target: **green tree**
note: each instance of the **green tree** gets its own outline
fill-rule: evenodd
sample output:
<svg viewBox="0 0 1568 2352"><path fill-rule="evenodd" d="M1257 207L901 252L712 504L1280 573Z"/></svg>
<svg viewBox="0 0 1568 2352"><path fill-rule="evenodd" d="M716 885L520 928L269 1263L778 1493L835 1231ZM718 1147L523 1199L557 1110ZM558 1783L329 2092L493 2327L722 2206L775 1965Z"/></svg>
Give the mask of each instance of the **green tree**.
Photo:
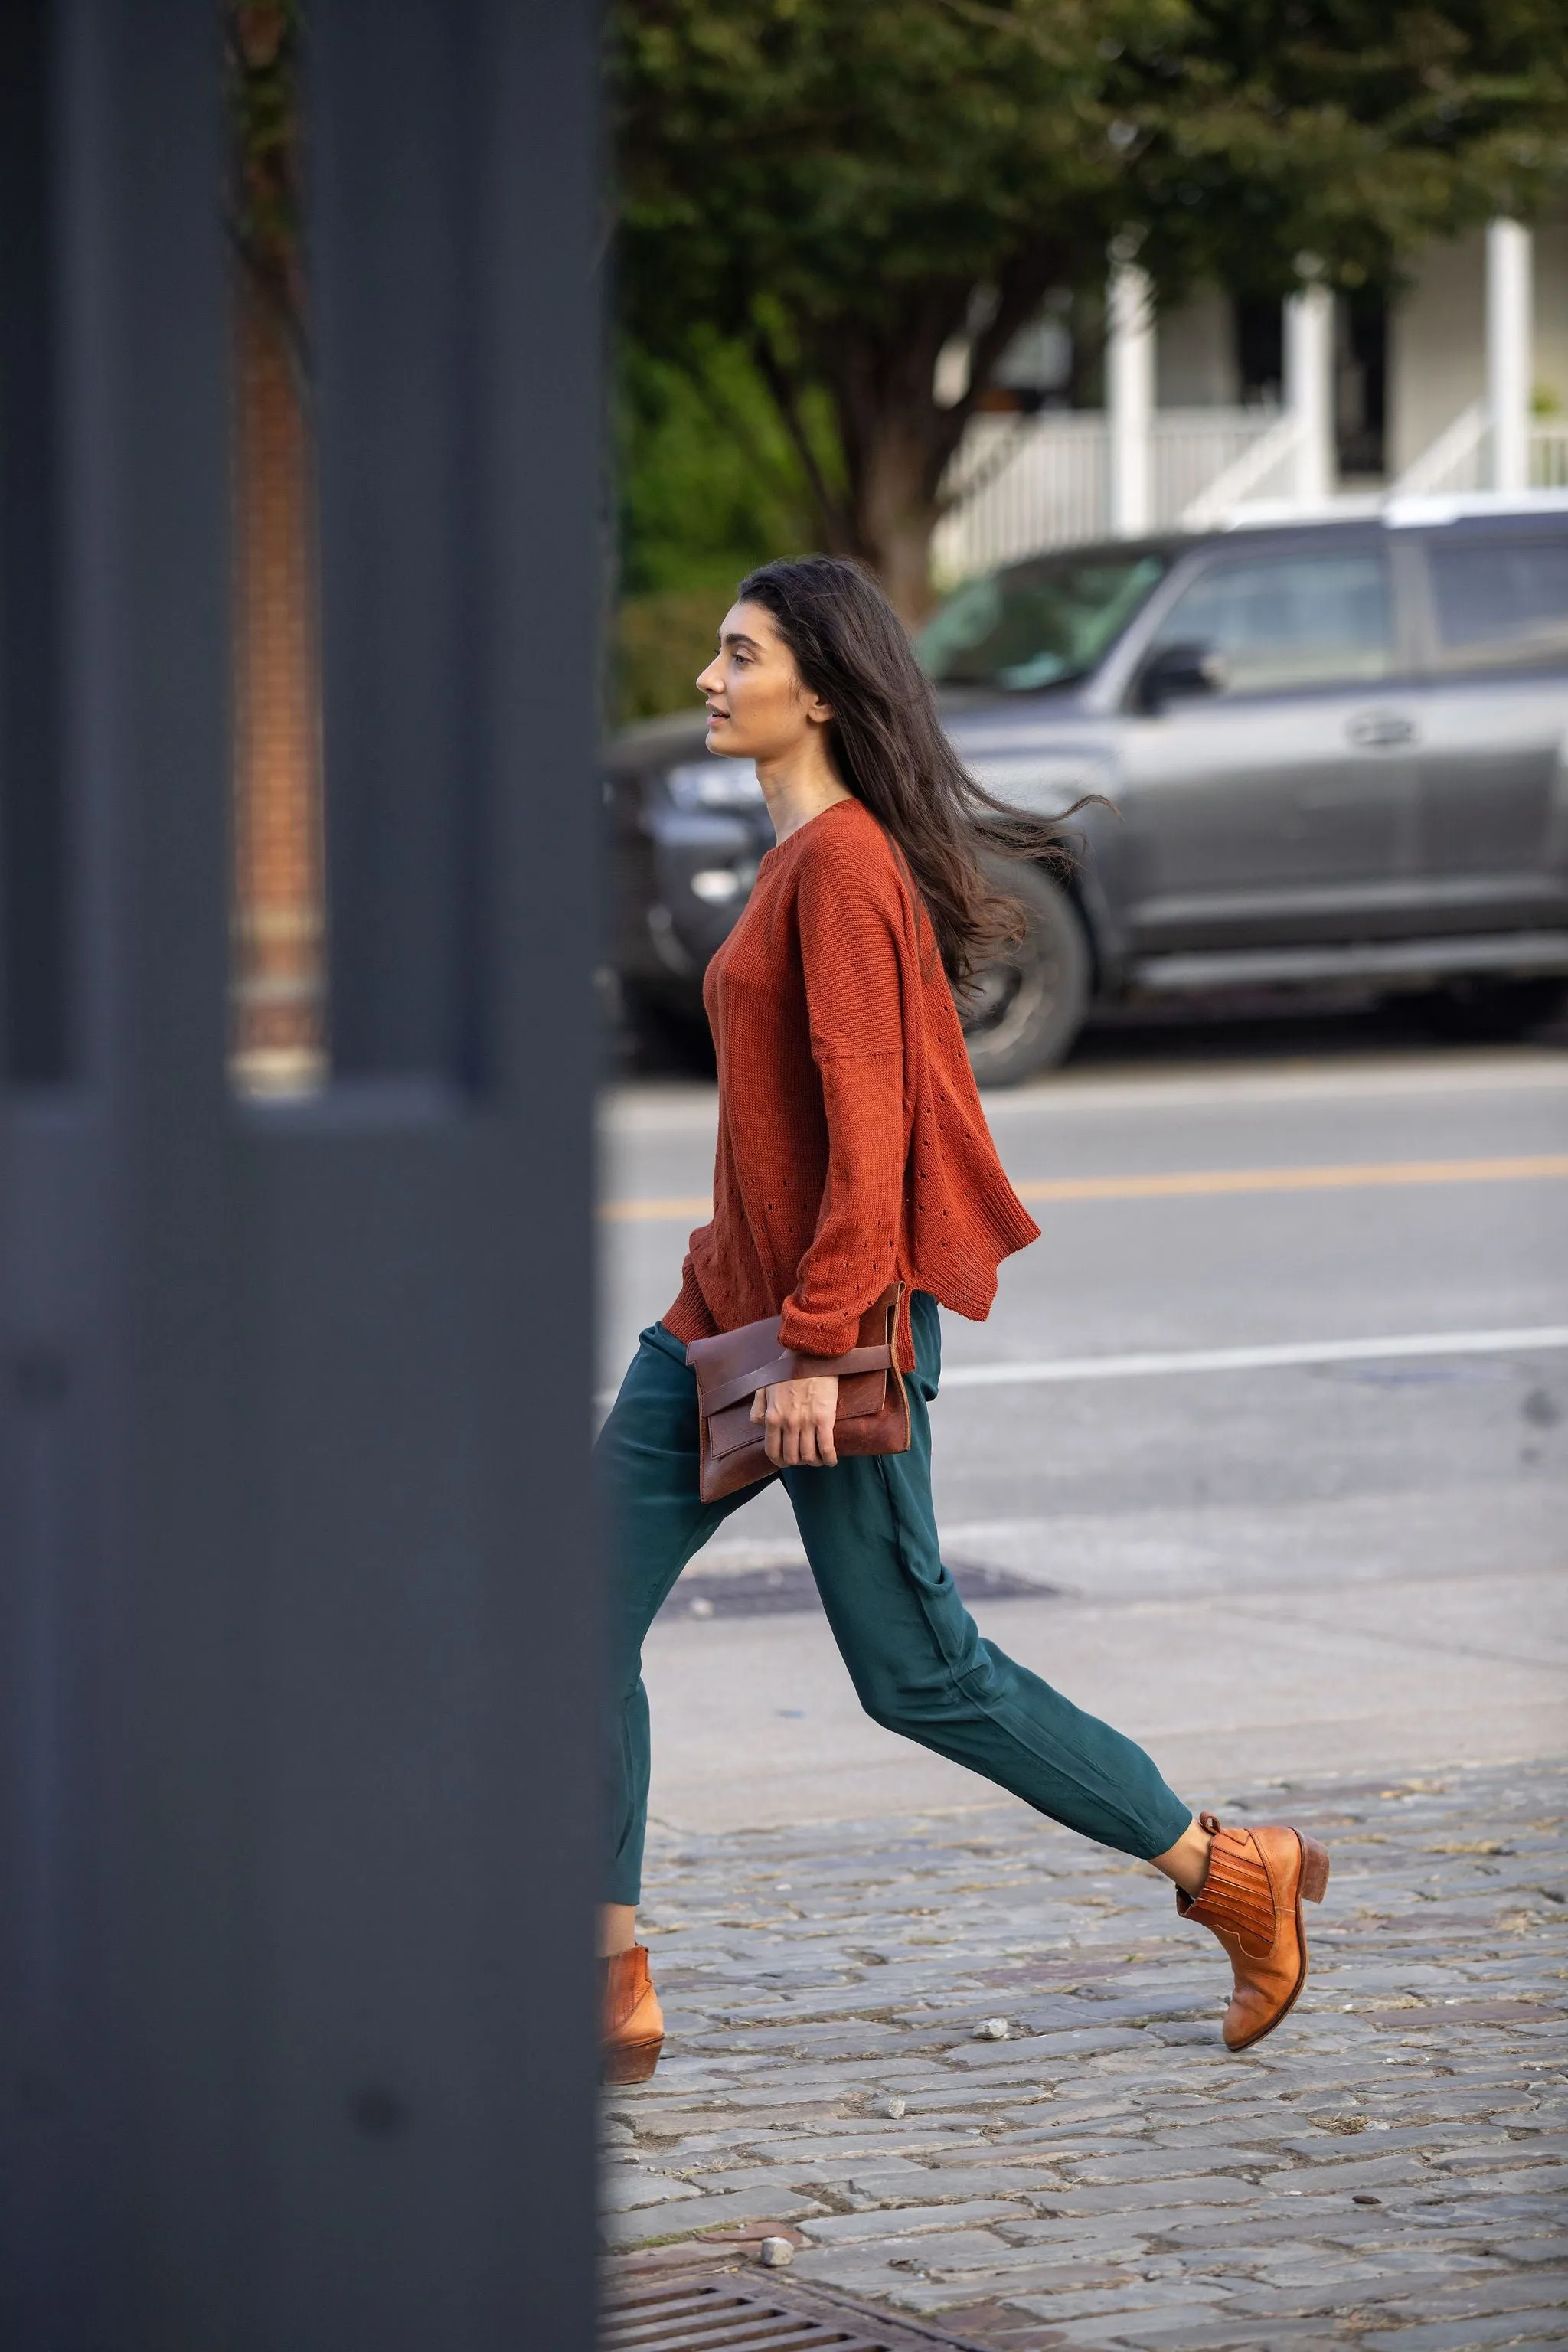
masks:
<svg viewBox="0 0 1568 2352"><path fill-rule="evenodd" d="M300 102L303 31L300 0L226 0L222 11L229 141L229 172L226 212L231 242L247 285L268 306L291 343L303 371L305 308L302 263Z"/></svg>
<svg viewBox="0 0 1568 2352"><path fill-rule="evenodd" d="M804 551L816 538L810 499L788 436L743 348L709 336L700 341L695 364L679 365L622 340L616 373L616 475L619 512L619 591L610 680L616 715L633 719L695 702L695 676L711 656L716 625L742 572L771 555Z"/></svg>
<svg viewBox="0 0 1568 2352"><path fill-rule="evenodd" d="M1055 287L1089 293L1102 282L1111 238L1128 239L1167 298L1199 277L1257 292L1286 292L1305 253L1342 287L1393 281L1413 248L1502 207L1527 215L1563 184L1568 105L1563 0L622 0L613 22L619 114L623 320L637 346L700 379L715 340L746 352L791 443L822 543L870 560L904 613L916 616L929 599L929 550L948 461L1008 343ZM943 406L933 387L939 352L969 336L968 389Z"/></svg>

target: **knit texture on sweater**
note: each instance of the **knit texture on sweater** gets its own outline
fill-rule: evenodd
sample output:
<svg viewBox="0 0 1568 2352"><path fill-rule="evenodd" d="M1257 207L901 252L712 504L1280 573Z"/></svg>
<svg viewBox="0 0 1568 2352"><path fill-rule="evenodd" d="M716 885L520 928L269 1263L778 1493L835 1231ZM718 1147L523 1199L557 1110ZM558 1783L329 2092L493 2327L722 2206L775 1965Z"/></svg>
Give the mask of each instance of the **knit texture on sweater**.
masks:
<svg viewBox="0 0 1568 2352"><path fill-rule="evenodd" d="M1037 1238L1039 1231L1007 1183L982 1112L952 994L929 922L886 833L860 802L836 803L763 856L748 908L708 968L703 997L717 1052L720 1104L712 1220L691 1235L681 1293L663 1322L683 1341L780 1314L783 1344L810 1354L836 1356L855 1345L860 1317L896 1277L973 1320L989 1314L1000 1260ZM900 1365L914 1367L906 1312L900 1331Z"/></svg>

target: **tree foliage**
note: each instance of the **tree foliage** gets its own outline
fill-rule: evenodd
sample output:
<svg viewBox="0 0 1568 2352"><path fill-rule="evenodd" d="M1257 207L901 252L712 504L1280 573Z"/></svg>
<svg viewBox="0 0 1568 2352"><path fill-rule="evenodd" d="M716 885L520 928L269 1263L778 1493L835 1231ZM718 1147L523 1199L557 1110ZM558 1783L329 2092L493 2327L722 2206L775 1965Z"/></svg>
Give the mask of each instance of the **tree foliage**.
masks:
<svg viewBox="0 0 1568 2352"><path fill-rule="evenodd" d="M741 572L773 555L805 551L816 537L809 494L782 424L744 350L710 335L695 342L691 364L680 365L623 343L615 390L616 465L619 510L620 575L611 670L614 709L625 719L654 715L695 699L694 677L711 656L715 625Z"/></svg>
<svg viewBox="0 0 1568 2352"><path fill-rule="evenodd" d="M761 562L771 552L802 552L810 542L812 520L807 495L783 425L742 348L710 336L695 343L691 364L684 367L634 345L625 349L616 384L617 478L621 514L622 591L632 594L721 586L732 577L737 554Z"/></svg>
<svg viewBox="0 0 1568 2352"><path fill-rule="evenodd" d="M1344 288L1392 282L1415 247L1501 209L1528 216L1563 187L1568 94L1563 0L622 0L613 23L619 115L623 320L636 344L700 380L715 340L746 353L790 438L825 544L873 561L906 610L920 606L944 468L1004 351L1050 289L1097 287L1113 238L1137 252L1167 298L1201 278L1259 294L1289 291L1305 255ZM948 407L932 392L938 352L968 331L973 348L968 392Z"/></svg>
<svg viewBox="0 0 1568 2352"><path fill-rule="evenodd" d="M226 213L231 240L249 284L263 296L298 350L302 352L305 310L302 269L300 107L302 16L300 0L226 0L223 10L229 165Z"/></svg>

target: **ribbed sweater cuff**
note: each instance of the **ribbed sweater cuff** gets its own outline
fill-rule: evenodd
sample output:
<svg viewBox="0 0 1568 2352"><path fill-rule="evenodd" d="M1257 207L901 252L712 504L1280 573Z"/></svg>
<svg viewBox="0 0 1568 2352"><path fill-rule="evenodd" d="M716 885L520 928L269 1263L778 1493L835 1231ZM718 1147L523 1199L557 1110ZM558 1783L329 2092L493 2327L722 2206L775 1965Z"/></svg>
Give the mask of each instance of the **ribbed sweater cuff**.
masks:
<svg viewBox="0 0 1568 2352"><path fill-rule="evenodd" d="M813 1356L830 1357L845 1354L858 1343L860 1315L837 1319L806 1315L787 1301L780 1318L780 1341L784 1347Z"/></svg>

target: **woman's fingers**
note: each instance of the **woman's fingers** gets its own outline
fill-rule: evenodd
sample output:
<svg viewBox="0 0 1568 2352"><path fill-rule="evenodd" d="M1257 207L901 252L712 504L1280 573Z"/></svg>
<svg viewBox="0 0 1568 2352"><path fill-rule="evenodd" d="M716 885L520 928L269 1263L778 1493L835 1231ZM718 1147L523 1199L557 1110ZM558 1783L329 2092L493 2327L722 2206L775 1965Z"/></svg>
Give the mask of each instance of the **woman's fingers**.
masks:
<svg viewBox="0 0 1568 2352"><path fill-rule="evenodd" d="M837 1379L820 1377L774 1384L754 1399L751 1417L764 1423L766 1455L776 1467L832 1466L837 1460L833 1437L838 1387Z"/></svg>
<svg viewBox="0 0 1568 2352"><path fill-rule="evenodd" d="M799 1460L797 1423L784 1393L786 1388L795 1384L779 1384L766 1391L767 1404L764 1418L766 1452L770 1460L777 1466L795 1466Z"/></svg>

